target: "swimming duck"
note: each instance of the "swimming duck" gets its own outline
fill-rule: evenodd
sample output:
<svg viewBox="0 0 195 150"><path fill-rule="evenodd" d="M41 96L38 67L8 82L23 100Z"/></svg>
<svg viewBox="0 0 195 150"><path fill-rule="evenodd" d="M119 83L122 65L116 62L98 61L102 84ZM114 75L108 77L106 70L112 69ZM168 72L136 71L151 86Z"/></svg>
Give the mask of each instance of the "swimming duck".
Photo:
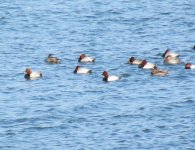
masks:
<svg viewBox="0 0 195 150"><path fill-rule="evenodd" d="M109 73L106 71L105 71L101 74L104 76L103 81L108 81L106 82L115 81L121 79L121 77L115 76L109 76Z"/></svg>
<svg viewBox="0 0 195 150"><path fill-rule="evenodd" d="M180 59L176 57L174 57L168 56L164 58L164 63L169 64L177 64L181 63Z"/></svg>
<svg viewBox="0 0 195 150"><path fill-rule="evenodd" d="M61 61L61 59L56 58L58 57L53 57L53 54L49 54L45 61L51 63L60 63Z"/></svg>
<svg viewBox="0 0 195 150"><path fill-rule="evenodd" d="M129 62L129 64L133 64L137 65L141 64L142 60L138 60L134 58L136 57L133 57L129 58L128 64Z"/></svg>
<svg viewBox="0 0 195 150"><path fill-rule="evenodd" d="M42 72L39 71L35 72L31 72L33 71L29 68L28 67L25 71L25 76L24 77L28 79L37 78L42 77Z"/></svg>
<svg viewBox="0 0 195 150"><path fill-rule="evenodd" d="M195 65L193 65L190 63L186 63L185 65L185 69L195 69Z"/></svg>
<svg viewBox="0 0 195 150"><path fill-rule="evenodd" d="M74 73L79 74L87 74L92 73L92 70L78 66L77 65L74 71Z"/></svg>
<svg viewBox="0 0 195 150"><path fill-rule="evenodd" d="M148 69L152 69L156 67L157 66L153 64L148 62L145 60L143 60L138 66L139 68Z"/></svg>
<svg viewBox="0 0 195 150"><path fill-rule="evenodd" d="M82 63L91 62L95 62L95 58L89 57L85 55L87 54L81 54L78 60L78 62L84 62Z"/></svg>
<svg viewBox="0 0 195 150"><path fill-rule="evenodd" d="M195 45L194 44L193 49L195 49Z"/></svg>
<svg viewBox="0 0 195 150"><path fill-rule="evenodd" d="M178 53L172 52L168 49L166 49L166 50L162 56L163 58L164 56L164 58L168 56L175 57L179 57L180 55Z"/></svg>
<svg viewBox="0 0 195 150"><path fill-rule="evenodd" d="M168 71L166 70L158 70L157 68L153 68L151 74L151 75L158 76L164 76L168 75Z"/></svg>

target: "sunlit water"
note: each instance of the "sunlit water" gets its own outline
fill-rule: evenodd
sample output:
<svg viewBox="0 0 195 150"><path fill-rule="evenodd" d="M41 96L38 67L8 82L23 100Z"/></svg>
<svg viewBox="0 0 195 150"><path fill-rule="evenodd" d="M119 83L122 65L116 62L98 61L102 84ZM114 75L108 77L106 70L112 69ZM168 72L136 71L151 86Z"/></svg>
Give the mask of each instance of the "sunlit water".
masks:
<svg viewBox="0 0 195 150"><path fill-rule="evenodd" d="M14 149L21 150L44 150L49 149L54 150L128 150L132 149L187 150L195 150L195 70L185 70L183 65L187 62L195 63L195 51L191 48L195 43L195 0L168 0L162 1L148 0L119 0L115 1L109 0L104 1L98 0L7 0L1 0L0 5L0 114L0 150L7 150ZM152 77L149 70L142 70L137 67L126 64L130 56L147 60L158 65L162 69L169 70L169 77ZM92 75L79 75L73 74L80 53L85 53L96 58L96 62L92 64L78 64L93 70ZM164 65L161 55L167 47L181 54L182 64L173 66ZM35 70L43 70L43 78L36 80L24 80L24 72L27 66ZM122 80L110 83L103 83L101 73L106 69L112 74L122 76ZM62 59L62 64L51 65L44 62L49 52Z"/></svg>

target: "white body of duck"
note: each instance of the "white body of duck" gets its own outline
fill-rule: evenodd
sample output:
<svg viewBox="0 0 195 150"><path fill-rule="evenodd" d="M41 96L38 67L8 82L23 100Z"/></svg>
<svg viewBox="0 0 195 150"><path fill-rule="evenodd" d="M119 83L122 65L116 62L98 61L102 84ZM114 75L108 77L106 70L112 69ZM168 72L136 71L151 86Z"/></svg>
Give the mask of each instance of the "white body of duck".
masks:
<svg viewBox="0 0 195 150"><path fill-rule="evenodd" d="M29 79L42 77L42 72L39 71L33 72L32 71L30 68L27 68L25 72L25 78Z"/></svg>
<svg viewBox="0 0 195 150"><path fill-rule="evenodd" d="M90 62L95 62L95 58L89 57L84 54L81 54L78 61L79 62L85 63Z"/></svg>
<svg viewBox="0 0 195 150"><path fill-rule="evenodd" d="M193 65L190 63L186 63L185 65L185 69L195 69L195 65Z"/></svg>
<svg viewBox="0 0 195 150"><path fill-rule="evenodd" d="M166 70L158 70L157 68L153 68L155 69L152 69L151 75L156 76L164 76L168 75L168 71Z"/></svg>
<svg viewBox="0 0 195 150"><path fill-rule="evenodd" d="M179 57L180 55L178 53L172 52L168 49L166 49L166 50L162 56L165 58L168 56L175 57Z"/></svg>
<svg viewBox="0 0 195 150"><path fill-rule="evenodd" d="M101 74L104 76L103 81L111 82L112 81L116 81L121 79L121 77L115 76L116 75L110 76L109 75L107 71L105 71Z"/></svg>
<svg viewBox="0 0 195 150"><path fill-rule="evenodd" d="M180 64L181 62L179 58L175 57L167 56L166 58L165 56L164 63L169 64Z"/></svg>
<svg viewBox="0 0 195 150"><path fill-rule="evenodd" d="M133 57L129 58L129 59L128 63L131 64L137 65L141 64L142 60L134 59L136 58Z"/></svg>
<svg viewBox="0 0 195 150"><path fill-rule="evenodd" d="M61 61L59 58L51 56L54 54L49 54L47 58L45 60L46 62L51 63L60 63Z"/></svg>
<svg viewBox="0 0 195 150"><path fill-rule="evenodd" d="M152 69L156 67L156 65L152 63L150 63L145 60L143 60L138 66L139 68L148 69Z"/></svg>
<svg viewBox="0 0 195 150"><path fill-rule="evenodd" d="M92 70L87 68L79 67L81 66L76 66L75 71L74 69L74 73L79 74L87 74L92 73Z"/></svg>

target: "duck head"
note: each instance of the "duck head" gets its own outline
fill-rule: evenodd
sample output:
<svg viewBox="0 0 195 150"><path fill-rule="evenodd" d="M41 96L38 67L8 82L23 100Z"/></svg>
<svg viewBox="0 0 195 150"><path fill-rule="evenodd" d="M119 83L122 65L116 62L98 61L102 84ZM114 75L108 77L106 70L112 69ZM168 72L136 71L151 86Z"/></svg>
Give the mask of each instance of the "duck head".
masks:
<svg viewBox="0 0 195 150"><path fill-rule="evenodd" d="M80 62L82 59L86 57L86 55L85 54L81 54L78 61Z"/></svg>
<svg viewBox="0 0 195 150"><path fill-rule="evenodd" d="M158 72L159 71L157 67L155 66L152 70L152 74L154 74Z"/></svg>
<svg viewBox="0 0 195 150"><path fill-rule="evenodd" d="M141 64L138 65L139 68L143 68L147 63L146 59L145 61L144 59L141 63Z"/></svg>
<svg viewBox="0 0 195 150"><path fill-rule="evenodd" d="M109 73L106 71L105 71L101 74L106 78L110 77L109 76Z"/></svg>
<svg viewBox="0 0 195 150"><path fill-rule="evenodd" d="M26 75L30 75L32 72L33 71L29 68L28 68L26 70L25 69Z"/></svg>
<svg viewBox="0 0 195 150"><path fill-rule="evenodd" d="M132 56L129 60L130 63L134 63L132 62L136 59L133 57Z"/></svg>
<svg viewBox="0 0 195 150"><path fill-rule="evenodd" d="M53 54L49 54L48 57L48 58L52 56L53 56Z"/></svg>
<svg viewBox="0 0 195 150"><path fill-rule="evenodd" d="M185 69L190 69L191 67L191 63L186 63L185 65Z"/></svg>

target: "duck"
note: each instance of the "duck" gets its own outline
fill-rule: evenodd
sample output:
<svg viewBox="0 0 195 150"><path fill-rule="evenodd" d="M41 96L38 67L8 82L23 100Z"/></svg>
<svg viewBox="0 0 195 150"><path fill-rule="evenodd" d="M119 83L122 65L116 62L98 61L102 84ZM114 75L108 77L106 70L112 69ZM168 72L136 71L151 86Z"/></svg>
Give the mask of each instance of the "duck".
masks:
<svg viewBox="0 0 195 150"><path fill-rule="evenodd" d="M180 55L178 53L172 52L171 53L170 49L166 49L166 50L162 56L162 57L166 58L168 56L175 57L179 57Z"/></svg>
<svg viewBox="0 0 195 150"><path fill-rule="evenodd" d="M194 51L195 49L195 44L193 47Z"/></svg>
<svg viewBox="0 0 195 150"><path fill-rule="evenodd" d="M185 69L195 69L195 65L193 65L190 63L186 63L185 65Z"/></svg>
<svg viewBox="0 0 195 150"><path fill-rule="evenodd" d="M47 58L45 60L46 62L51 63L60 63L61 61L62 60L56 57L53 57L53 54L49 54Z"/></svg>
<svg viewBox="0 0 195 150"><path fill-rule="evenodd" d="M114 76L110 76L108 72L106 71L105 71L101 74L105 77L103 77L103 81L109 82L119 80L121 79L121 77L113 75Z"/></svg>
<svg viewBox="0 0 195 150"><path fill-rule="evenodd" d="M26 68L25 72L25 76L23 76L27 79L37 78L42 77L42 72L39 71L33 72L32 71L30 68Z"/></svg>
<svg viewBox="0 0 195 150"><path fill-rule="evenodd" d="M131 57L131 59L130 57L128 62L129 64L133 64L137 65L141 64L142 60L135 59L135 57Z"/></svg>
<svg viewBox="0 0 195 150"><path fill-rule="evenodd" d="M164 58L164 63L167 64L180 64L181 62L179 58L175 57L168 56Z"/></svg>
<svg viewBox="0 0 195 150"><path fill-rule="evenodd" d="M89 62L95 62L95 58L89 57L85 54L81 54L78 60L78 62L86 63Z"/></svg>
<svg viewBox="0 0 195 150"><path fill-rule="evenodd" d="M74 69L74 73L79 74L87 74L92 73L92 70L87 68L84 68L80 66L76 66L75 71Z"/></svg>
<svg viewBox="0 0 195 150"><path fill-rule="evenodd" d="M157 66L156 68L153 68L151 72L151 75L156 76L164 76L168 75L168 71L166 70L158 70Z"/></svg>
<svg viewBox="0 0 195 150"><path fill-rule="evenodd" d="M138 68L148 69L152 69L156 67L157 66L153 64L148 62L145 60L143 60L138 66Z"/></svg>

